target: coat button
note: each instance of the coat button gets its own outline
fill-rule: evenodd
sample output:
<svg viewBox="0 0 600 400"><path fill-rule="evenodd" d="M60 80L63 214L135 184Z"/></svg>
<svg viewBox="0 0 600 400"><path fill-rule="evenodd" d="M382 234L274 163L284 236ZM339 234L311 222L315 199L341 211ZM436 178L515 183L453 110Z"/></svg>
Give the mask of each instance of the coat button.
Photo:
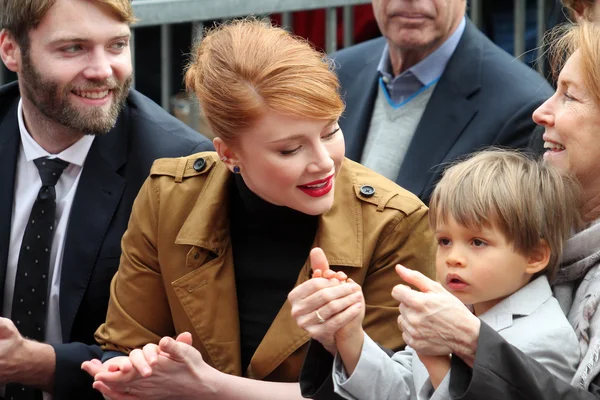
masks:
<svg viewBox="0 0 600 400"><path fill-rule="evenodd" d="M375 189L371 186L367 185L363 185L362 187L361 185L360 191L361 195L365 197L372 197L375 193Z"/></svg>
<svg viewBox="0 0 600 400"><path fill-rule="evenodd" d="M193 165L194 170L198 172L200 172L204 170L206 166L206 162L205 159L201 158L197 158L199 159L196 159Z"/></svg>

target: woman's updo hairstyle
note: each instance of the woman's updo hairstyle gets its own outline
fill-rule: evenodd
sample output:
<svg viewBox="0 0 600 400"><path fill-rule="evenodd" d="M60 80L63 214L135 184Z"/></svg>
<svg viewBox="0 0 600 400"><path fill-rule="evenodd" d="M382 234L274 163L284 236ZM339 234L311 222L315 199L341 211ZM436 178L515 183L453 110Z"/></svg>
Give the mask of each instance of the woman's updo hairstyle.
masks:
<svg viewBox="0 0 600 400"><path fill-rule="evenodd" d="M187 88L195 93L214 135L229 143L259 120L265 113L274 111L281 114L327 121L337 121L345 108L339 92L339 82L324 54L315 50L305 39L295 36L283 29L272 26L270 22L253 18L230 21L212 29L194 47L191 61L186 71L185 80Z"/></svg>

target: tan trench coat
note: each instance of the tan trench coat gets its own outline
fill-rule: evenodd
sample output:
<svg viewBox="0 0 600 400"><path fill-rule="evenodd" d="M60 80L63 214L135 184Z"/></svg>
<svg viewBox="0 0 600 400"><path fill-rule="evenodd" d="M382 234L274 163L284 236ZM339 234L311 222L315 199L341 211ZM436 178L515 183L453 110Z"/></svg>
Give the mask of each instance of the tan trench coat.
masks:
<svg viewBox="0 0 600 400"><path fill-rule="evenodd" d="M134 204L128 228L123 238L121 264L111 284L111 295L106 321L96 332L96 338L105 350L129 351L151 342L157 343L161 337L188 331L192 333L194 345L209 364L226 373L273 381L297 381L309 338L308 334L297 326L290 312L290 305L286 300L254 355L247 371L241 371L239 321L232 250L229 233L228 201L231 173L213 151L182 158L156 160ZM397 262L433 277L435 244L427 220L427 209L418 198L385 178L346 158L336 179L334 204L331 210L321 216L313 245L322 247L333 269L342 271L362 286L367 306L364 327L369 336L388 348L397 349L404 345L396 320L398 313L397 304L390 295L393 286L401 282L394 269ZM309 279L310 266L308 260L298 274L297 285ZM375 192L370 198L360 193L364 184L374 188Z"/></svg>

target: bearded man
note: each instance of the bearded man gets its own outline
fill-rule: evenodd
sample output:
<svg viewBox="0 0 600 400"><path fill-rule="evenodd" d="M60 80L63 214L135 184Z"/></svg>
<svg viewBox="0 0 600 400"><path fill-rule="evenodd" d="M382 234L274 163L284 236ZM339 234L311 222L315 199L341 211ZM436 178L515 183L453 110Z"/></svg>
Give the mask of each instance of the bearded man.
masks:
<svg viewBox="0 0 600 400"><path fill-rule="evenodd" d="M101 397L91 386L92 380L79 369L83 361L101 356L101 350L94 345L94 332L104 320L108 303L110 282L119 265L121 236L126 229L132 204L155 159L187 155L213 148L209 141L171 116L147 98L130 88L132 77L130 26L135 20L129 0L0 0L0 57L9 70L16 72L19 81L0 87L0 289L0 396L9 399L77 399Z"/></svg>

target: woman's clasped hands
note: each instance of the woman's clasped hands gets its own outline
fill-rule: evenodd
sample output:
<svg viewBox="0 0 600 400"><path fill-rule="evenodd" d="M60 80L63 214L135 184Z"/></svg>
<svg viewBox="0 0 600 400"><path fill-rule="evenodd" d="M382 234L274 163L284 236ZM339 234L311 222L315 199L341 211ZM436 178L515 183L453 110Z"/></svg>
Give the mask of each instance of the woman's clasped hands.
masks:
<svg viewBox="0 0 600 400"><path fill-rule="evenodd" d="M288 298L292 307L292 314L298 325L309 333L312 338L318 341L332 354L336 353L336 342L346 339L350 334L354 334L359 331L362 338L362 322L365 311L365 303L361 287L351 279L343 272L330 271L328 262L322 249L314 248L310 254L310 260L313 273L312 278L298 286L289 294Z"/></svg>

